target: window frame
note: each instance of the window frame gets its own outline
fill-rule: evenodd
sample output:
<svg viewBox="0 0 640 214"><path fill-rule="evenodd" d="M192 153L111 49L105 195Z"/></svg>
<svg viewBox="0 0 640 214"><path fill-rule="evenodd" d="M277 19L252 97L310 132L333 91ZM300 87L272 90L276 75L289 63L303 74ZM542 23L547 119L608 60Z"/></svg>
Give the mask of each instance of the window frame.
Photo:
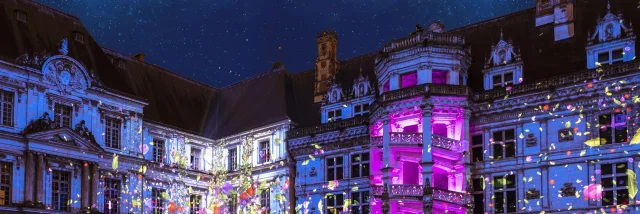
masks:
<svg viewBox="0 0 640 214"><path fill-rule="evenodd" d="M341 192L336 192L336 193L325 197L326 211L327 214L334 214L342 213L342 212L344 208L344 201L345 195ZM332 200L333 204L333 206L330 206L330 200ZM339 198L337 198L339 196L343 199L341 200L336 200ZM340 204L338 207L338 203L340 203ZM332 211L337 211L335 212Z"/></svg>
<svg viewBox="0 0 640 214"><path fill-rule="evenodd" d="M15 98L15 92L6 90L0 89L0 124L3 126L9 127L13 127L14 126L14 122ZM7 108L9 108L8 112Z"/></svg>
<svg viewBox="0 0 640 214"><path fill-rule="evenodd" d="M358 153L350 154L350 168L351 172L349 177L352 178L356 178L367 177L371 174L370 169L370 160L369 153L367 152L365 153ZM358 173L355 177L356 173L354 173L354 166L357 167ZM368 169L367 175L363 175L365 174L363 172L365 168ZM359 161L354 161L354 156L355 156L359 157ZM367 157L367 160L364 160L363 157ZM344 173L344 169L343 167L343 171Z"/></svg>
<svg viewBox="0 0 640 214"><path fill-rule="evenodd" d="M28 23L28 13L26 11L20 10L15 10L15 19L22 22L27 23Z"/></svg>
<svg viewBox="0 0 640 214"><path fill-rule="evenodd" d="M492 88L504 87L514 85L514 72L512 71L505 71L507 72L503 72L495 74L492 75ZM512 76L511 80L507 81L505 77L507 74L511 74ZM496 76L500 76L501 81L498 83L497 83L494 81Z"/></svg>
<svg viewBox="0 0 640 214"><path fill-rule="evenodd" d="M228 149L227 150L227 163L228 167L227 167L229 172L237 170L238 166L238 160L237 162L238 154L238 149L236 148L230 148ZM233 150L233 154L232 152Z"/></svg>
<svg viewBox="0 0 640 214"><path fill-rule="evenodd" d="M104 181L103 193L104 197L103 198L104 202L103 207L103 213L106 214L118 214L119 212L119 202L118 198L120 198L120 192L122 183L120 179L106 178ZM108 202L112 202L112 209L109 209ZM111 198L113 199L108 199Z"/></svg>
<svg viewBox="0 0 640 214"><path fill-rule="evenodd" d="M270 140L262 140L264 141L259 141L258 146L259 146L258 155L258 164L263 164L272 162L271 161L271 154L272 150L271 148L271 144Z"/></svg>
<svg viewBox="0 0 640 214"><path fill-rule="evenodd" d="M628 188L627 182L625 182L625 186L621 186L618 181L618 177L627 177L626 181L628 181L628 179L626 172L631 169L629 162L615 162L617 163L600 164L600 169L602 173L600 175L600 183L602 186L602 200L600 200L603 206L611 206L615 204L622 205L618 201L618 191L623 190L627 190L627 201L626 205L630 204L631 198L629 197ZM609 205L609 203L605 204L604 198L607 192L611 192L613 201ZM602 166L611 166L611 174L605 174L602 171ZM616 169L617 169L619 164L625 164L626 168L623 173L618 173ZM605 187L603 180L606 179L612 179L611 187Z"/></svg>
<svg viewBox="0 0 640 214"><path fill-rule="evenodd" d="M473 213L476 214L484 214L485 212L484 206L486 198L485 199L484 193L484 189L480 188L478 188L475 186L475 182L477 179L480 183L480 186L483 186L482 185L485 181L483 177L474 177L476 178L472 178L472 189L473 187L472 197L474 197L474 203L477 203L476 199L475 201L477 195L480 195L482 199L482 203L481 201L482 206L474 206Z"/></svg>
<svg viewBox="0 0 640 214"><path fill-rule="evenodd" d="M84 34L80 32L74 32L74 40L81 43L84 43Z"/></svg>
<svg viewBox="0 0 640 214"><path fill-rule="evenodd" d="M199 214L201 202L202 200L202 196L198 194L191 194L189 198L189 208L190 214Z"/></svg>
<svg viewBox="0 0 640 214"><path fill-rule="evenodd" d="M517 195L518 182L516 174L509 174L505 175L493 176L493 180L494 184L493 193L494 195L492 199L495 208L493 213L513 213L518 212ZM497 179L503 179L508 180L508 176L513 176L513 187L508 187L505 181L505 185L501 186L504 188L500 188L496 185ZM498 199L497 194L501 194L504 200L503 205L503 212L498 212L498 202L497 204ZM514 200L515 207L510 212L508 206L508 201L510 198ZM513 192L513 197L509 197L509 192ZM503 187L507 186L506 188Z"/></svg>
<svg viewBox="0 0 640 214"><path fill-rule="evenodd" d="M370 202L371 200L369 192L369 190L360 190L355 192L351 192L350 205L350 207L351 213L358 214L367 214L371 212ZM365 195L368 199L369 200L364 201ZM366 207L367 212L363 211L363 207L364 208ZM357 198L359 200L353 199L357 197ZM357 212L355 211L358 210Z"/></svg>
<svg viewBox="0 0 640 214"><path fill-rule="evenodd" d="M192 146L190 150L190 159L191 169L196 170L201 170L202 165L201 167L202 155L203 149L202 149L198 147L194 147Z"/></svg>
<svg viewBox="0 0 640 214"><path fill-rule="evenodd" d="M73 107L59 103L55 103L54 106L54 123L56 127L61 128L67 128L71 129L72 125L73 117ZM68 121L68 123L66 122L64 121Z"/></svg>
<svg viewBox="0 0 640 214"><path fill-rule="evenodd" d="M611 131L611 135L604 139L607 141L604 144L602 141L603 137L602 136L604 131L600 128L598 129L598 133L600 140L600 145L606 145L624 143L628 143L629 139L628 133L629 129L627 121L628 121L627 116L625 113L618 113L612 112L614 113L606 113L598 115L598 127L606 127L608 131L609 130ZM617 142L616 137L616 128L618 127L624 127L625 137L625 141L619 142ZM610 123L608 124L600 124L601 118L603 116L607 116L607 114L610 118L609 119ZM616 118L614 117L617 115L623 115L625 119L624 118L624 122L616 122Z"/></svg>
<svg viewBox="0 0 640 214"><path fill-rule="evenodd" d="M151 210L151 214L163 214L164 212L164 203L165 201L163 197L162 198L162 193L166 193L166 189L156 188L152 188L152 198L153 202L152 202L154 206L153 207Z"/></svg>
<svg viewBox="0 0 640 214"><path fill-rule="evenodd" d="M370 108L370 104L368 103L362 103L354 105L353 106L353 115L354 117L359 116L363 116L368 115L370 111L369 106ZM360 107L360 111L356 111L356 107Z"/></svg>
<svg viewBox="0 0 640 214"><path fill-rule="evenodd" d="M237 194L230 193L229 201L228 212L232 214L236 214L237 212L237 206L238 202L237 198Z"/></svg>
<svg viewBox="0 0 640 214"><path fill-rule="evenodd" d="M123 121L117 117L104 115L104 145L109 148L114 149L121 149L122 147L122 127ZM116 135L115 137L112 135Z"/></svg>
<svg viewBox="0 0 640 214"><path fill-rule="evenodd" d="M11 206L12 202L11 193L12 193L13 163L10 162L0 161L0 190L6 191L5 192L4 198L0 198L0 206ZM8 169L7 171L3 171L4 169Z"/></svg>
<svg viewBox="0 0 640 214"><path fill-rule="evenodd" d="M152 156L152 160L155 162L161 163L165 163L165 146L166 140L158 138L153 138L153 144L154 142Z"/></svg>
<svg viewBox="0 0 640 214"><path fill-rule="evenodd" d="M262 213L266 213L266 214L270 213L271 197L270 187L265 189L263 189L260 195L260 204L261 208L265 208L266 209L260 212Z"/></svg>
<svg viewBox="0 0 640 214"><path fill-rule="evenodd" d="M51 206L53 210L64 211L69 211L71 207L67 202L71 199L71 179L72 173L66 170L62 170L56 169L58 170L52 170L51 181L50 186L51 184L51 200L52 206ZM66 195L66 197L61 197L61 195ZM66 190L64 187L66 184ZM66 180L63 178L66 177Z"/></svg>
<svg viewBox="0 0 640 214"><path fill-rule="evenodd" d="M333 156L331 157L327 157L325 160L327 161L325 169L326 169L326 181L331 181L340 180L345 179L344 172L344 157L342 156ZM333 179L329 179L329 170L332 170L334 175ZM328 160L330 159L334 159L334 164L330 166ZM338 163L338 157L342 160L340 164L336 164ZM337 178L340 173L341 178L339 179ZM341 169L339 173L338 172L338 169Z"/></svg>
<svg viewBox="0 0 640 214"><path fill-rule="evenodd" d="M471 138L471 162L483 162L484 160L484 136L481 134L477 135L472 135ZM474 149L475 150L479 148L480 150L480 159L478 160L476 160L475 153ZM480 139L479 143L475 142L474 138L476 138L477 137L481 138Z"/></svg>
<svg viewBox="0 0 640 214"><path fill-rule="evenodd" d="M610 65L622 62L624 62L624 50L621 48L614 48L616 49L612 49L604 51L599 52L595 55L596 59L596 63L597 62L601 65ZM613 53L619 51L622 53L621 58L614 59ZM600 56L600 55L605 54L606 54L607 58L607 61L601 61Z"/></svg>
<svg viewBox="0 0 640 214"><path fill-rule="evenodd" d="M512 158L516 157L517 153L517 147L516 130L514 129L501 129L503 130L499 130L491 132L491 135L493 139L493 149L492 153L494 161L495 160L500 160L508 158ZM507 157L507 144L512 144L513 146L513 152L512 156ZM506 139L506 132L508 131L512 131L513 133L513 139ZM501 141L496 141L495 136L496 133L502 133L502 137ZM500 146L501 153L500 159L496 154L495 155L497 146ZM513 140L508 142L507 141L507 140Z"/></svg>
<svg viewBox="0 0 640 214"><path fill-rule="evenodd" d="M342 109L340 108L336 109L330 110L327 111L327 122L334 122L342 120ZM329 116L333 113L334 116L333 117Z"/></svg>

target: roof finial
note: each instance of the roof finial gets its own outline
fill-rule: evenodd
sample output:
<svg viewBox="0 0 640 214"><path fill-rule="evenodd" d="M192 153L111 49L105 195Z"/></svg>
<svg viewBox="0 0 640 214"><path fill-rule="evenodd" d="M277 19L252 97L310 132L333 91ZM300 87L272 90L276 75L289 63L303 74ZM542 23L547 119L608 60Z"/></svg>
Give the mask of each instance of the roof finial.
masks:
<svg viewBox="0 0 640 214"><path fill-rule="evenodd" d="M607 0L607 8L609 12L611 8L610 1L610 0Z"/></svg>
<svg viewBox="0 0 640 214"><path fill-rule="evenodd" d="M277 55L277 61L280 61L280 50L283 48L279 45L278 44Z"/></svg>
<svg viewBox="0 0 640 214"><path fill-rule="evenodd" d="M503 29L501 28L500 36L500 40L503 40Z"/></svg>

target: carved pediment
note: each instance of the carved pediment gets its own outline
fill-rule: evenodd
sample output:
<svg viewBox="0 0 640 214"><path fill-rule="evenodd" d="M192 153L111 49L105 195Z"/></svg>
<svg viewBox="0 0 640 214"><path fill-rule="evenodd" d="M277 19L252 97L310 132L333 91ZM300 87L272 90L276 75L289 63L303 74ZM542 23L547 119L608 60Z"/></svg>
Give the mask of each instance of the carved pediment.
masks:
<svg viewBox="0 0 640 214"><path fill-rule="evenodd" d="M86 128L79 128L83 122L79 123L81 124L76 125L76 130L72 130L66 127L62 128L55 128L27 134L26 133L26 137L30 143L35 142L45 144L50 144L59 148L70 149L76 149L77 151L88 152L105 152L100 145L98 145L93 136Z"/></svg>
<svg viewBox="0 0 640 214"><path fill-rule="evenodd" d="M44 77L44 81L51 83L62 92L69 93L73 91L84 92L90 85L90 77L84 67L77 61L70 57L63 55L57 55L51 57L45 61L42 67L42 73Z"/></svg>

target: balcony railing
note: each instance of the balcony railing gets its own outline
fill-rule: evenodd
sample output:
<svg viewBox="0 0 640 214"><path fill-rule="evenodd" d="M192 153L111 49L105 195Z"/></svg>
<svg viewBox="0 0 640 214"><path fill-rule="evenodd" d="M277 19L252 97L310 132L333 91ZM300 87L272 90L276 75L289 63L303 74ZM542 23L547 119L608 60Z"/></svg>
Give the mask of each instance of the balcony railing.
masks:
<svg viewBox="0 0 640 214"><path fill-rule="evenodd" d="M384 52L390 52L404 49L414 47L421 44L424 44L424 41L427 40L429 44L446 45L464 45L465 42L464 37L445 33L422 32L420 33L386 43L382 48Z"/></svg>
<svg viewBox="0 0 640 214"><path fill-rule="evenodd" d="M511 89L507 91L505 88L498 88L490 90L477 92L472 97L473 101L478 102L497 99L501 99L508 95L511 95L529 92L539 90L543 90L568 84L575 84L580 83L581 85L584 81L598 79L603 76L614 76L636 71L640 70L640 61L635 61L605 66L600 68L580 71L561 76L544 79L529 83L523 84L513 85Z"/></svg>
<svg viewBox="0 0 640 214"><path fill-rule="evenodd" d="M424 186L416 184L414 185L401 184L397 184L395 185L390 185L390 189L389 194L391 196L423 196L423 190Z"/></svg>
<svg viewBox="0 0 640 214"><path fill-rule="evenodd" d="M384 187L382 186L372 186L372 189L373 195L378 196L382 196L384 191Z"/></svg>
<svg viewBox="0 0 640 214"><path fill-rule="evenodd" d="M433 188L432 198L435 200L462 205L469 204L473 202L471 195L464 193L456 192L448 190L439 189Z"/></svg>
<svg viewBox="0 0 640 214"><path fill-rule="evenodd" d="M373 136L372 138L371 136L370 142L371 146L382 146L383 144L383 136Z"/></svg>
<svg viewBox="0 0 640 214"><path fill-rule="evenodd" d="M368 124L368 117L359 116L359 117L352 118L345 120L339 121L322 124L309 127L297 128L292 129L287 132L287 139L291 139L315 134L328 132L342 129L356 126L361 125Z"/></svg>
<svg viewBox="0 0 640 214"><path fill-rule="evenodd" d="M452 151L459 151L462 147L461 142L457 140L448 138L442 136L436 135L432 135L432 145L435 147Z"/></svg>
<svg viewBox="0 0 640 214"><path fill-rule="evenodd" d="M393 144L414 145L422 144L423 142L423 138L422 133L414 132L391 132L390 135L390 143Z"/></svg>
<svg viewBox="0 0 640 214"><path fill-rule="evenodd" d="M389 91L382 94L382 102L390 102L410 98L421 96L425 96L427 93L433 95L458 96L468 96L469 90L467 86L461 85L435 84L428 83L405 88Z"/></svg>

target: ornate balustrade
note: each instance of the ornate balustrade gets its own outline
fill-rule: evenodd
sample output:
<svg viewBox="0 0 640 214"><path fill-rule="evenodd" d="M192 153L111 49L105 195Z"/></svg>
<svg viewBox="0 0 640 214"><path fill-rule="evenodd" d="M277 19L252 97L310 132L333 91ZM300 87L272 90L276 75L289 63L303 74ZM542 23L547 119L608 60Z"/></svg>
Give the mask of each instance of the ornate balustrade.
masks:
<svg viewBox="0 0 640 214"><path fill-rule="evenodd" d="M457 204L462 205L473 203L473 199L472 196L467 193L454 192L454 191L439 189L434 188L432 194L433 201L434 200L443 201L445 202Z"/></svg>
<svg viewBox="0 0 640 214"><path fill-rule="evenodd" d="M383 144L383 136L373 136L372 138L371 136L370 142L371 146L382 146Z"/></svg>
<svg viewBox="0 0 640 214"><path fill-rule="evenodd" d="M457 140L448 138L442 136L436 135L432 135L432 145L435 147L452 151L460 151L462 148L461 142Z"/></svg>
<svg viewBox="0 0 640 214"><path fill-rule="evenodd" d="M390 189L389 194L391 196L423 196L423 185L415 184L416 185L400 184L396 184L394 185L390 185Z"/></svg>
<svg viewBox="0 0 640 214"><path fill-rule="evenodd" d="M396 51L417 46L425 43L425 39L428 44L447 45L464 45L465 42L464 37L445 33L422 32L420 33L386 43L383 47L383 52L389 52Z"/></svg>
<svg viewBox="0 0 640 214"><path fill-rule="evenodd" d="M291 139L315 134L328 132L356 126L361 125L365 125L369 123L368 117L364 117L360 117L350 118L350 119L322 124L309 127L297 128L292 129L287 132L287 139Z"/></svg>
<svg viewBox="0 0 640 214"><path fill-rule="evenodd" d="M382 195L384 191L384 187L382 186L372 186L372 192L374 196L382 196Z"/></svg>
<svg viewBox="0 0 640 214"><path fill-rule="evenodd" d="M544 79L529 83L515 85L509 90L502 88L498 88L490 90L477 92L472 97L473 101L478 102L497 99L501 99L508 95L519 94L539 90L543 90L569 84L581 84L588 80L598 79L603 76L612 76L619 75L640 70L640 61L636 61L604 66L600 68L580 71L561 76Z"/></svg>
<svg viewBox="0 0 640 214"><path fill-rule="evenodd" d="M405 88L399 89L386 92L382 94L382 102L388 102L421 96L424 96L428 94L433 95L458 96L468 96L469 90L467 86L461 85L435 84L428 83Z"/></svg>
<svg viewBox="0 0 640 214"><path fill-rule="evenodd" d="M422 133L414 132L391 132L390 135L390 143L393 144L415 145L422 144L423 142L423 137Z"/></svg>

